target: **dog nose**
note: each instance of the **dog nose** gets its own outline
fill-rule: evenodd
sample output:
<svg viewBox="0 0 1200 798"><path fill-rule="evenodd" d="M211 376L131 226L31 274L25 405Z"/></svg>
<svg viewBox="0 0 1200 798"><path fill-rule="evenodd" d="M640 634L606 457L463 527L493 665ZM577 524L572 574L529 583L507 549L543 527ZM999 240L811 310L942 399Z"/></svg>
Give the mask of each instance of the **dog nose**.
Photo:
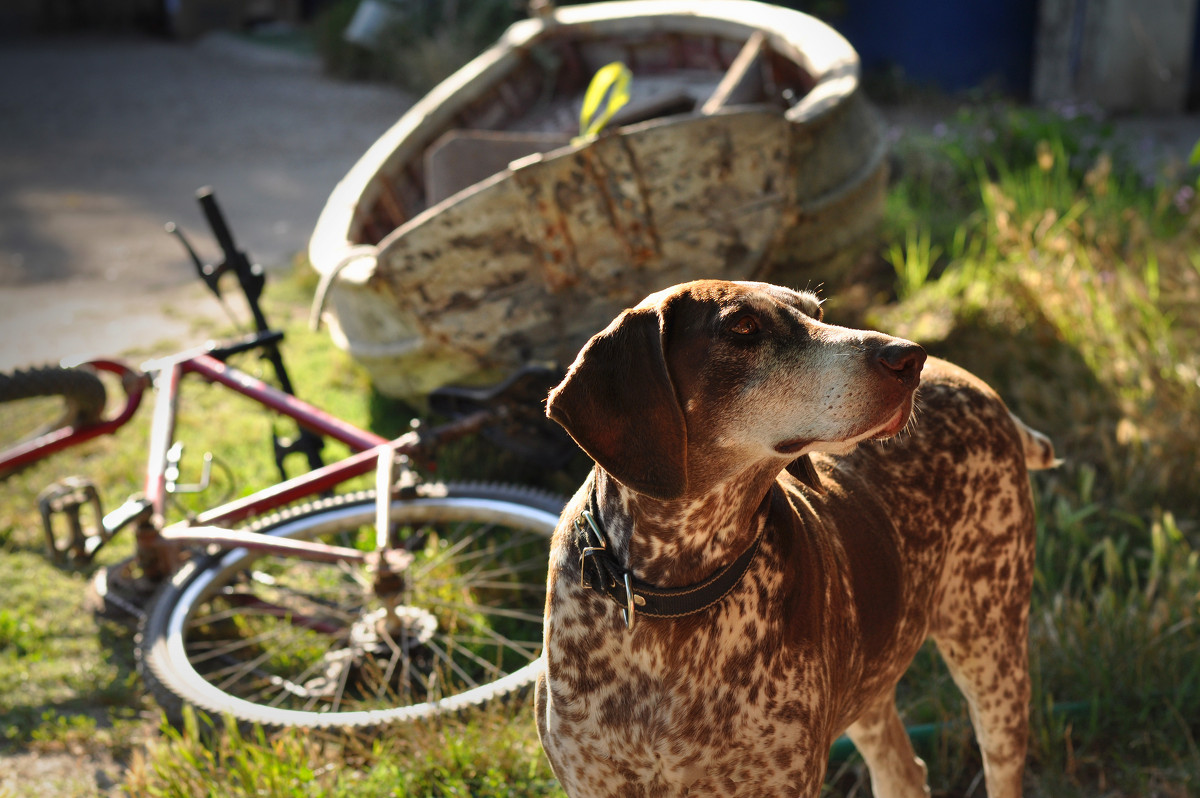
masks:
<svg viewBox="0 0 1200 798"><path fill-rule="evenodd" d="M897 377L907 387L914 387L919 381L920 374L927 357L925 350L919 345L909 342L894 342L883 346L876 355L876 360L882 370Z"/></svg>

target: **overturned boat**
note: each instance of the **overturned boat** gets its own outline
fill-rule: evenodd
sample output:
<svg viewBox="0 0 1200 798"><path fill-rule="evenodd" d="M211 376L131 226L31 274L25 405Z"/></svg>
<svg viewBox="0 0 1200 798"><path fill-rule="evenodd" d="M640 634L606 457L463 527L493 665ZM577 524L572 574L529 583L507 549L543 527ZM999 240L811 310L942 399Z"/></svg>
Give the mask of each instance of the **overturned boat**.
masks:
<svg viewBox="0 0 1200 798"><path fill-rule="evenodd" d="M421 99L367 151L330 195L313 234L309 255L329 291L324 313L336 343L365 365L380 392L413 400L446 383L495 380L530 362L570 363L583 342L622 309L655 290L680 281L708 277L767 280L804 287L830 280L833 257L870 230L881 214L886 178L886 147L881 122L859 90L859 59L850 44L823 22L797 11L745 0L630 0L556 8L512 26L500 40ZM579 118L585 92L600 69L615 62L628 67L628 99L597 136L581 136Z"/></svg>

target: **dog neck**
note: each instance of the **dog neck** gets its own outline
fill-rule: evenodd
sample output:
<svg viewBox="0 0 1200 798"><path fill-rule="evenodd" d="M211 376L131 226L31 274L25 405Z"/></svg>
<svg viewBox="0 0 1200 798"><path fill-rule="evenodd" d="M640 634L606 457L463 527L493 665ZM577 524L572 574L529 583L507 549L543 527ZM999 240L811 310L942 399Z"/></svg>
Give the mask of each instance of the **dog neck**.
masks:
<svg viewBox="0 0 1200 798"><path fill-rule="evenodd" d="M757 537L766 516L766 499L780 468L762 468L742 474L709 490L671 500L658 500L632 490L597 466L594 479L597 505L608 543L618 561L638 579L665 588L694 584L735 560Z"/></svg>

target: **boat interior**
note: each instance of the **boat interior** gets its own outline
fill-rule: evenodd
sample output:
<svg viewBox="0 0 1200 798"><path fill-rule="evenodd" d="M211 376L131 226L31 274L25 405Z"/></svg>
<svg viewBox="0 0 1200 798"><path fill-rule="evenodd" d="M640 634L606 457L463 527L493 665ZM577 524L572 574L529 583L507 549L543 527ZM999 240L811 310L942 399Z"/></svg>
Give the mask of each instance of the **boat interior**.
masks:
<svg viewBox="0 0 1200 798"><path fill-rule="evenodd" d="M782 112L800 100L816 83L803 55L781 40L757 30L750 35L689 34L650 29L631 35L585 38L569 26L547 29L544 35L517 51L517 58L491 89L455 110L447 125L425 132L416 157L405 159L375 176L380 185L366 195L375 197L357 209L352 243L375 244L416 215L501 171L520 158L565 147L580 133L579 115L584 95L596 71L613 61L625 64L632 74L628 102L607 122L607 131L682 115L712 115L747 106L777 108Z"/></svg>

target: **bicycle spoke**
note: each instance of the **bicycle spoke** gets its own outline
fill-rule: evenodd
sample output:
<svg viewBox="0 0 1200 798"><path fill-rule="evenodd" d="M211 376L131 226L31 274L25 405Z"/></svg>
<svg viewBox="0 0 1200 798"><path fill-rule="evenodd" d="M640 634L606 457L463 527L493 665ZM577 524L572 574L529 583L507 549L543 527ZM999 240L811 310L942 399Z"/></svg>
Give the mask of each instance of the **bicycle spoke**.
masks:
<svg viewBox="0 0 1200 798"><path fill-rule="evenodd" d="M481 666L486 671L492 674L490 678L497 678L506 675L504 669L489 661L484 659L472 651L467 647L459 644L460 638L450 635L438 635L441 639L447 643L446 648L447 653L453 650L461 651L461 655Z"/></svg>
<svg viewBox="0 0 1200 798"><path fill-rule="evenodd" d="M479 624L475 624L481 636L454 635L456 639L464 643L488 645L495 645L502 649L507 649L515 652L531 660L537 658L543 640L529 641L517 641L500 634L489 627Z"/></svg>
<svg viewBox="0 0 1200 798"><path fill-rule="evenodd" d="M425 603L434 606L442 607L459 611L468 611L500 617L511 618L541 625L543 618L541 612L537 613L507 608L457 602L428 598Z"/></svg>
<svg viewBox="0 0 1200 798"><path fill-rule="evenodd" d="M281 677L275 677L278 681L278 696L268 702L268 706L278 707L289 695L299 698L312 699L319 694L302 686L323 667L327 665L327 661L320 658L291 680L286 680ZM265 689L261 694L265 697Z"/></svg>
<svg viewBox="0 0 1200 798"><path fill-rule="evenodd" d="M441 556L422 564L422 568L416 572L419 577L436 567L448 564L459 566L469 562L473 562L484 559L497 559L499 555L514 548L529 544L534 539L527 536L515 538L506 542L473 551L456 558L451 558L452 554L462 550L462 546L453 547ZM483 530L470 538L470 543L478 539ZM548 556L548 551L540 553L542 557Z"/></svg>
<svg viewBox="0 0 1200 798"><path fill-rule="evenodd" d="M334 696L331 704L330 711L337 712L340 706L342 698L345 692L346 684L349 677L350 667L343 667L340 672L336 690L334 692Z"/></svg>
<svg viewBox="0 0 1200 798"><path fill-rule="evenodd" d="M251 672L263 682L263 686L253 692L244 694L240 696L245 700L270 706L276 706L278 699L266 700L273 692L281 698L289 696L300 698L320 697L318 692L307 689L301 680L311 673L315 668L323 663L319 661L294 679L289 679L257 669Z"/></svg>
<svg viewBox="0 0 1200 798"><path fill-rule="evenodd" d="M293 567L293 571L288 574L288 584L280 584L280 580L276 578L271 578L270 582L263 582L267 587L278 592L286 592L320 606L335 610L340 609L340 603L336 600L299 587L302 577L306 573L312 574L312 580L319 581L318 573L327 572L328 568L321 571L312 568L304 569ZM342 573L356 584L362 587L366 587L367 583L358 579L352 571L347 570ZM347 565L346 563L337 563L335 567ZM341 584L339 579L338 589L340 593ZM335 590L331 586L326 591ZM226 592L234 593L232 589ZM261 572L256 572L257 577Z"/></svg>
<svg viewBox="0 0 1200 798"><path fill-rule="evenodd" d="M432 639L425 644L443 661L463 680L463 683L471 687L478 686L477 682L449 655L448 651L441 648L434 644Z"/></svg>
<svg viewBox="0 0 1200 798"><path fill-rule="evenodd" d="M513 575L521 571L528 571L541 574L544 568L544 560L535 561L529 560L515 568L497 568L487 571L477 571L452 578L424 580L421 586L429 588L466 586L480 588L508 589L528 593L543 593L546 586L544 581L532 582L515 582L502 579L507 575Z"/></svg>
<svg viewBox="0 0 1200 798"><path fill-rule="evenodd" d="M190 620L187 629L192 630L239 618L255 617L285 619L299 627L330 634L336 634L357 616L352 610L341 611L341 618L336 619L339 623L302 614L284 605L268 603L254 596L243 596L229 608Z"/></svg>
<svg viewBox="0 0 1200 798"><path fill-rule="evenodd" d="M481 538L492 527L481 527L472 534L465 536L443 551L439 551L418 569L414 569L415 576L419 577L426 572L449 562L457 562L451 559L457 552L461 551Z"/></svg>
<svg viewBox="0 0 1200 798"><path fill-rule="evenodd" d="M370 722L358 714L366 709L395 719L429 717L445 711L441 700L454 697L473 705L528 684L531 678L503 679L534 661L540 652L547 542L557 518L552 503L525 490L506 491L489 486L395 501L391 520L415 561L401 576L402 593L374 596L375 578L365 566L343 562L324 564L251 552L227 552L200 563L190 580L180 581L155 614L142 651L152 666L143 671L166 691L213 713L232 712L240 719L285 726L356 725ZM257 528L288 537L360 548L374 542L375 500L364 498L322 500ZM184 647L177 655L169 642L172 629L183 623Z"/></svg>
<svg viewBox="0 0 1200 798"><path fill-rule="evenodd" d="M361 588L365 590L369 589L370 583L368 579L362 574L362 569L344 561L339 561L335 564L353 581Z"/></svg>
<svg viewBox="0 0 1200 798"><path fill-rule="evenodd" d="M390 654L387 658L387 663L384 669L380 670L380 659L372 656L365 656L360 668L364 673L360 675L361 688L370 693L370 698L376 702L382 701L392 689L390 681L396 662L400 657L399 651L390 648ZM398 698L394 691L391 696Z"/></svg>
<svg viewBox="0 0 1200 798"><path fill-rule="evenodd" d="M228 674L232 677L216 685L221 689L227 689L230 685L239 681L241 677L248 674L273 656L276 656L290 645L298 641L303 635L303 630L292 629L292 634L285 636L275 633L265 633L256 638L257 642L274 638L282 640L283 646L265 650L257 656L244 662L239 662L232 666L207 673L206 677L211 682ZM233 649L245 648L247 644L234 646Z"/></svg>
<svg viewBox="0 0 1200 798"><path fill-rule="evenodd" d="M189 655L192 662L199 664L224 657L231 657L234 652L247 648L256 646L276 636L277 632L273 629L250 638L239 638L221 643L214 641L203 641L189 644L189 651L204 651L202 655Z"/></svg>

